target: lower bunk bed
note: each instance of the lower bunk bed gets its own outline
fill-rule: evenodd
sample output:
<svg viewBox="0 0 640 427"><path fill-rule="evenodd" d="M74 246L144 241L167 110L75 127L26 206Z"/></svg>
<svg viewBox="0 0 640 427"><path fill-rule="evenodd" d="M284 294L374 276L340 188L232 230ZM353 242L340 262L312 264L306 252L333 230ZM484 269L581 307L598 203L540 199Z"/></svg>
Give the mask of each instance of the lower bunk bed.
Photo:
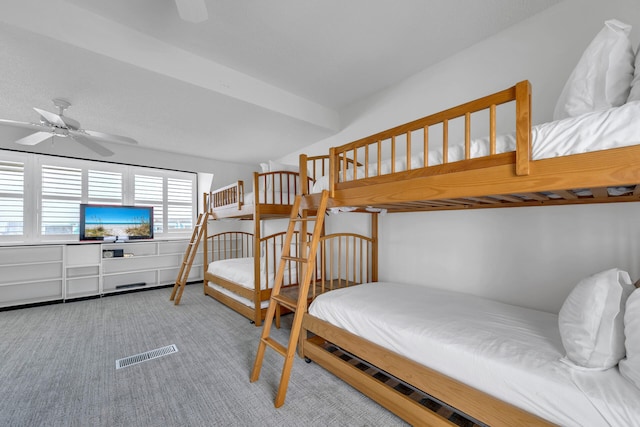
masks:
<svg viewBox="0 0 640 427"><path fill-rule="evenodd" d="M310 337L303 340L301 353L414 425L454 425L407 395L373 378L363 369L335 354L335 349L359 360L367 367L372 366L408 386L460 411L479 425L504 426L539 425L590 426L640 426L640 390L622 376L617 366L602 371L580 370L563 363L564 350L556 314L519 307L469 295L418 285L378 282L328 293L315 299L304 316L303 327Z"/></svg>
<svg viewBox="0 0 640 427"><path fill-rule="evenodd" d="M204 247L205 256L204 293L224 304L246 317L257 326L261 325L265 317L279 262L287 232L280 232L261 238L259 243L260 255L254 257L254 235L246 232L222 232L207 237ZM310 290L309 301L321 293L362 283L377 280L377 218L372 223L372 237L351 233L332 233L321 237L316 270ZM295 262L287 260L285 264L285 271L282 291L297 299L297 286L303 269ZM302 242L297 231L294 236L290 254L295 257L299 257ZM312 235L308 233L304 242L309 241Z"/></svg>

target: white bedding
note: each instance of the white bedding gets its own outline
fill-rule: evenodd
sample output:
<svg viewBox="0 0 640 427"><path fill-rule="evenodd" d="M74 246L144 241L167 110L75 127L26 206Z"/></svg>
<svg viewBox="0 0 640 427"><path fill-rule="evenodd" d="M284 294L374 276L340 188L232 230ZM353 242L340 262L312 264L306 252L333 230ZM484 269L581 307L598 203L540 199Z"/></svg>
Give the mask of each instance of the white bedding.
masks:
<svg viewBox="0 0 640 427"><path fill-rule="evenodd" d="M209 282L208 286L225 295L241 303L246 306L251 308L255 308L255 304L254 301L243 297L219 285ZM267 308L269 304L269 300L261 301L260 308Z"/></svg>
<svg viewBox="0 0 640 427"><path fill-rule="evenodd" d="M620 375L617 367L601 372L586 372L574 370L559 360L565 355L558 329L558 315L519 307L468 295L433 289L425 286L387 283L376 283L336 290L317 297L309 308L309 313L393 351L512 404L562 426L640 426L640 391Z"/></svg>
<svg viewBox="0 0 640 427"><path fill-rule="evenodd" d="M210 262L207 272L231 281L248 289L255 289L254 280L254 257L244 257L242 258L234 258ZM255 305L253 301L242 297L235 293L221 286L209 282L209 286L242 303L253 308ZM261 270L260 285L261 290L273 287L275 279L275 272L270 271L268 275L264 270ZM283 285L287 285L296 281L295 272L295 266L285 271ZM262 301L262 308L268 306L268 301Z"/></svg>
<svg viewBox="0 0 640 427"><path fill-rule="evenodd" d="M640 117L640 101L635 101L611 109L589 113L579 116L542 124L532 127L532 159L536 160L640 144L640 127L636 124ZM498 153L515 150L515 136L511 134L496 136L496 149ZM489 155L488 137L471 141L471 158ZM448 153L448 163L464 159L463 144L451 144ZM442 164L442 148L429 151L429 165ZM327 175L318 179L314 185L312 192L316 193L329 188L329 179ZM411 169L423 167L424 152L411 156ZM391 172L390 161L380 163L380 174L387 174ZM406 159L396 161L395 168L396 172L406 170ZM370 164L368 168L368 176L378 176L377 164ZM356 169L358 178L364 178L364 168L360 167ZM353 180L353 170L348 170L346 180Z"/></svg>

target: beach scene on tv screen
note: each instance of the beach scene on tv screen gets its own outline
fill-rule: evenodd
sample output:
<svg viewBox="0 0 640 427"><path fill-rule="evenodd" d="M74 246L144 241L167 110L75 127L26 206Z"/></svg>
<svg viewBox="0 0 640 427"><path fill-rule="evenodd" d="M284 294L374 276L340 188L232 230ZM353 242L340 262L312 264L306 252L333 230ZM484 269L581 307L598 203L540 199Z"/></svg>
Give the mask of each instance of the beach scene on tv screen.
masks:
<svg viewBox="0 0 640 427"><path fill-rule="evenodd" d="M95 238L112 236L145 237L151 237L151 228L149 214L149 210L145 208L121 207L87 207L85 211L85 238Z"/></svg>

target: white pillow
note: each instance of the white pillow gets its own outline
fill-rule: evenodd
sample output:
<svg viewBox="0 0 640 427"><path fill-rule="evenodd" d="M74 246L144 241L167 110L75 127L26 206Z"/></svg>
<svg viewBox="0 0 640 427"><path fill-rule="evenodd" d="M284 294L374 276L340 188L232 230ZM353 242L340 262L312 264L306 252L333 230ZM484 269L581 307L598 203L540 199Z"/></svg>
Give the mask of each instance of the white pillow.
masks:
<svg viewBox="0 0 640 427"><path fill-rule="evenodd" d="M634 70L634 53L628 36L632 26L614 19L606 21L603 29L599 32L586 49L565 85L557 102L553 118L559 120L568 117L575 117L589 112L602 110L624 104L628 98Z"/></svg>
<svg viewBox="0 0 640 427"><path fill-rule="evenodd" d="M640 388L640 290L635 290L628 299L626 305L626 309L624 317L625 335L626 359L621 360L619 364L620 373L626 378Z"/></svg>
<svg viewBox="0 0 640 427"><path fill-rule="evenodd" d="M566 355L563 361L575 367L599 370L603 370L613 367L625 356L624 335L624 310L627 298L634 289L628 273L618 269L611 269L590 276L580 281L565 300L559 314L559 329Z"/></svg>
<svg viewBox="0 0 640 427"><path fill-rule="evenodd" d="M264 173L269 172L269 164L267 163L260 163L261 172Z"/></svg>
<svg viewBox="0 0 640 427"><path fill-rule="evenodd" d="M299 172L299 165L290 165L284 164L270 160L269 161L269 171L271 172L282 171Z"/></svg>
<svg viewBox="0 0 640 427"><path fill-rule="evenodd" d="M635 70L633 79L631 83L631 87L629 95L627 102L640 101L640 45L636 48L635 65Z"/></svg>

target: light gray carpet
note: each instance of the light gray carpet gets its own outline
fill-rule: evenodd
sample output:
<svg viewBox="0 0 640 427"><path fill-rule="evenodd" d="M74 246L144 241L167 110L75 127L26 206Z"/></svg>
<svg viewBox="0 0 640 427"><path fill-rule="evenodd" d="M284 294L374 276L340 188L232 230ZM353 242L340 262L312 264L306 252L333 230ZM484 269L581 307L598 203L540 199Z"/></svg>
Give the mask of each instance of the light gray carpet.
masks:
<svg viewBox="0 0 640 427"><path fill-rule="evenodd" d="M0 425L7 426L326 426L334 425L371 426L389 426L404 425L402 421L317 365L296 358L285 405L277 409L272 406L284 358L268 348L259 381L251 384L249 378L261 330L233 311L203 294L201 285L193 284L186 288L179 307L169 301L171 288L166 288L73 302L0 312ZM115 360L165 346L175 344L180 352L121 369L115 370ZM284 343L288 329L284 328L272 334Z"/></svg>

